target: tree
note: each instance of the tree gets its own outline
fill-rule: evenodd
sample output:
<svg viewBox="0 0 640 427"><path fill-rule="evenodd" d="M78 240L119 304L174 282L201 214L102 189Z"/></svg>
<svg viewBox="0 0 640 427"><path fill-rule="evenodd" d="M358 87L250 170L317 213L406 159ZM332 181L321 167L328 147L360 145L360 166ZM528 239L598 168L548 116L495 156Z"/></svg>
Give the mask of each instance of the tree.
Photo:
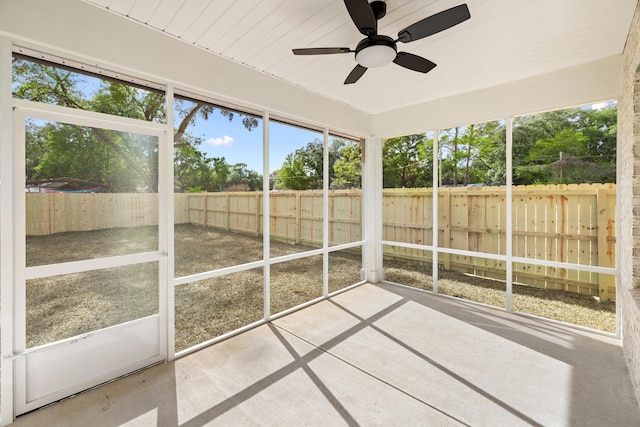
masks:
<svg viewBox="0 0 640 427"><path fill-rule="evenodd" d="M52 124L44 128L48 133L46 140L46 153L38 159L38 165L33 167L32 179L59 177L71 177L96 182L111 191L157 190L157 142L143 136L97 128L91 128L62 124ZM68 107L101 112L139 119L158 120L165 116L162 110L150 111L150 106L159 104L158 98L163 99L159 93L144 91L112 81L103 80L94 97L89 99L81 88L84 77L80 74L43 64L14 58L14 96ZM35 131L33 125L27 130Z"/></svg>
<svg viewBox="0 0 640 427"><path fill-rule="evenodd" d="M515 185L559 183L615 182L616 110L614 105L602 109L574 108L521 117L514 120L513 133L513 181ZM448 129L441 132L440 146L442 183L446 185L467 185L471 184L502 185L506 184L506 129L502 122L488 122Z"/></svg>
<svg viewBox="0 0 640 427"><path fill-rule="evenodd" d="M46 139L51 130L49 128L52 124L48 123L41 126L37 125L31 121L27 121L26 125L26 178L28 182L36 180L38 175L38 171L37 168L45 155L47 150L46 147Z"/></svg>
<svg viewBox="0 0 640 427"><path fill-rule="evenodd" d="M504 149L504 126L498 122L486 122L467 126L451 128L442 132L440 140L441 166L442 185L453 185L486 184L502 180L503 171L497 168L496 155L498 152L504 157L506 153Z"/></svg>
<svg viewBox="0 0 640 427"><path fill-rule="evenodd" d="M174 183L177 191L209 191L213 186L211 178L210 160L196 147L201 143L191 135L187 134L182 137L182 144L175 144L174 157ZM192 142L186 143L186 139L192 139Z"/></svg>
<svg viewBox="0 0 640 427"><path fill-rule="evenodd" d="M324 157L324 144L322 140L316 139L287 155L281 168L273 174L274 189L289 189L293 190L314 189L323 189ZM359 144L334 137L329 144L328 151L328 181L331 188L359 188L361 184L361 150Z"/></svg>
<svg viewBox="0 0 640 427"><path fill-rule="evenodd" d="M277 172L276 170L274 189L304 190L312 188L313 178L307 175L307 170L301 156L297 156L296 153L287 155L281 168Z"/></svg>
<svg viewBox="0 0 640 427"><path fill-rule="evenodd" d="M195 156L193 160L198 168L182 168L175 173L176 179L176 186L179 191L189 190L192 186L192 182L202 181L203 169L210 169L206 176L205 182L196 185L198 191L221 191L228 186L239 183L243 180L253 192L262 188L262 175L254 171L246 170L246 164L241 172L235 169L232 165L227 164L225 158L207 158L199 149L204 137L196 137L189 132L189 127L194 125L198 119L208 120L214 114L219 114L225 117L230 121L240 114L232 111L220 109L210 104L202 102L177 98L175 102L176 115L179 125L176 129L174 137L175 159L174 163L178 169L180 157ZM250 131L258 126L258 120L253 116L241 114L243 126ZM244 176L243 179L238 173Z"/></svg>
<svg viewBox="0 0 640 427"><path fill-rule="evenodd" d="M223 191L226 185L231 171L231 167L226 162L225 157L216 157L211 160L211 175L213 187L208 191L219 192Z"/></svg>
<svg viewBox="0 0 640 427"><path fill-rule="evenodd" d="M433 140L425 134L418 134L395 138L391 138L385 141L383 148L383 188L399 188L432 187Z"/></svg>
<svg viewBox="0 0 640 427"><path fill-rule="evenodd" d="M443 133L440 140L439 147L441 155L440 158L440 172L441 180L440 184L457 186L459 183L459 177L458 172L459 164L462 158L462 150L458 148L461 143L460 138L460 127L456 127L448 130Z"/></svg>
<svg viewBox="0 0 640 427"><path fill-rule="evenodd" d="M279 189L304 190L307 189L322 189L323 173L324 143L319 139L315 139L304 146L287 155L283 164L276 174L276 182L274 188ZM330 170L330 177L333 175Z"/></svg>
<svg viewBox="0 0 640 427"><path fill-rule="evenodd" d="M50 66L30 61L13 58L13 84L12 89L14 97L39 102L89 110L89 104L78 87L84 81L82 75Z"/></svg>
<svg viewBox="0 0 640 427"><path fill-rule="evenodd" d="M34 172L32 180L61 177L70 177L100 184L108 191L123 192L154 190L157 186L157 170L155 158L157 150L157 141L153 138L139 135L135 137L125 133L108 131L99 129L61 124L48 124L45 140L46 151L40 159L38 165L33 168ZM137 173L129 173L133 166ZM103 140L107 140L107 144L99 144Z"/></svg>
<svg viewBox="0 0 640 427"><path fill-rule="evenodd" d="M616 107L612 105L601 109L574 108L518 118L514 123L514 162L514 184L525 184L615 182L616 170L615 164L616 154Z"/></svg>
<svg viewBox="0 0 640 427"><path fill-rule="evenodd" d="M158 142L144 136L95 128L88 130L77 126L57 124L36 125L32 122L27 127L27 148L28 180L59 177L72 177L97 183L109 191L157 191L158 183L157 159L158 153ZM145 90L116 81L92 78L82 74L46 64L15 58L13 65L14 82L13 89L15 97L41 102L149 121L166 122L165 93ZM178 122L175 132L174 159L177 190L224 188L223 177L230 177L225 170L226 161L208 158L198 149L203 139L195 137L187 131L198 116L205 119L217 112L231 120L239 113L217 108L207 103L177 99L175 103ZM258 120L253 116L240 114L244 127L250 130L258 126ZM87 85L97 88L94 94L90 92ZM252 179L256 181L258 173L251 172Z"/></svg>
<svg viewBox="0 0 640 427"><path fill-rule="evenodd" d="M331 183L331 187L336 189L353 188L361 188L361 182L362 152L359 144L353 143L346 143L340 147L333 167L334 173L334 177Z"/></svg>
<svg viewBox="0 0 640 427"><path fill-rule="evenodd" d="M243 163L238 163L231 166L231 171L228 180L227 185L245 184L250 191L257 191L262 189L262 176L256 172L252 170L247 169L247 164Z"/></svg>

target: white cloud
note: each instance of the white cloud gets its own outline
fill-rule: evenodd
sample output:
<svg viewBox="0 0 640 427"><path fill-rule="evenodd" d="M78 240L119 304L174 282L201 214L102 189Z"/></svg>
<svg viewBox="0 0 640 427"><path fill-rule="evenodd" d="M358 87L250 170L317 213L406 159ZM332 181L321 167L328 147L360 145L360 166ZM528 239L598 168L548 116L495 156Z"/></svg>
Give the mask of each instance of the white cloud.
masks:
<svg viewBox="0 0 640 427"><path fill-rule="evenodd" d="M591 109L595 110L599 110L603 108L608 107L615 104L614 103L614 102L609 101L611 102L598 103L594 104L591 105Z"/></svg>
<svg viewBox="0 0 640 427"><path fill-rule="evenodd" d="M233 143L234 139L233 137L226 135L222 137L214 138L210 138L205 141L205 143L214 146L218 147L219 146L227 146Z"/></svg>

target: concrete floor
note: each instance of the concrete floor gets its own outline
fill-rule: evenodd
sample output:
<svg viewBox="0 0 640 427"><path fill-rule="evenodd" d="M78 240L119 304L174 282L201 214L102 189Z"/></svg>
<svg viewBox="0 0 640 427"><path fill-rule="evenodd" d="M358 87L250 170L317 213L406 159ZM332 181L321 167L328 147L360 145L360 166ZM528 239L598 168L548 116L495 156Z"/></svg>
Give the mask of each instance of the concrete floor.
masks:
<svg viewBox="0 0 640 427"><path fill-rule="evenodd" d="M322 425L446 426L450 425L495 426L539 425L548 426L640 426L640 408L634 396L620 345L617 340L514 315L465 302L443 298L392 285L364 285L170 363L159 365L18 418L15 426L145 426L264 425L269 426Z"/></svg>

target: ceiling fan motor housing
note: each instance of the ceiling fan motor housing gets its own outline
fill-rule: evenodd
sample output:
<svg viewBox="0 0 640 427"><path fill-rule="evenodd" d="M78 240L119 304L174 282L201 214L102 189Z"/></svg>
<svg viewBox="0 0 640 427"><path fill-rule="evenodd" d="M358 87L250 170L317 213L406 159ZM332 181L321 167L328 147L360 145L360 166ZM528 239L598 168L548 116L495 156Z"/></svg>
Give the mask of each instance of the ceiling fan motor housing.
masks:
<svg viewBox="0 0 640 427"><path fill-rule="evenodd" d="M364 67L369 68L376 68L390 63L395 59L397 52L396 42L390 37L382 35L372 35L358 42L355 52L355 58L358 63Z"/></svg>
<svg viewBox="0 0 640 427"><path fill-rule="evenodd" d="M386 1L377 0L370 3L370 5L377 21L378 20L382 18L386 15Z"/></svg>

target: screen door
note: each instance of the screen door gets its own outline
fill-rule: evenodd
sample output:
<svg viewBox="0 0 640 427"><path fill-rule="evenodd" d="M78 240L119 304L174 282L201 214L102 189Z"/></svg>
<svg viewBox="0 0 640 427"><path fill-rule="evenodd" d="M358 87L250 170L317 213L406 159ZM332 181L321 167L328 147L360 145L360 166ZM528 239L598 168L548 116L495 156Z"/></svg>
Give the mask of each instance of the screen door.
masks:
<svg viewBox="0 0 640 427"><path fill-rule="evenodd" d="M15 253L17 264L14 296L15 411L18 415L135 370L166 359L167 314L166 293L166 212L167 189L160 176L165 130L164 125L52 106L14 109L17 171L15 202Z"/></svg>

